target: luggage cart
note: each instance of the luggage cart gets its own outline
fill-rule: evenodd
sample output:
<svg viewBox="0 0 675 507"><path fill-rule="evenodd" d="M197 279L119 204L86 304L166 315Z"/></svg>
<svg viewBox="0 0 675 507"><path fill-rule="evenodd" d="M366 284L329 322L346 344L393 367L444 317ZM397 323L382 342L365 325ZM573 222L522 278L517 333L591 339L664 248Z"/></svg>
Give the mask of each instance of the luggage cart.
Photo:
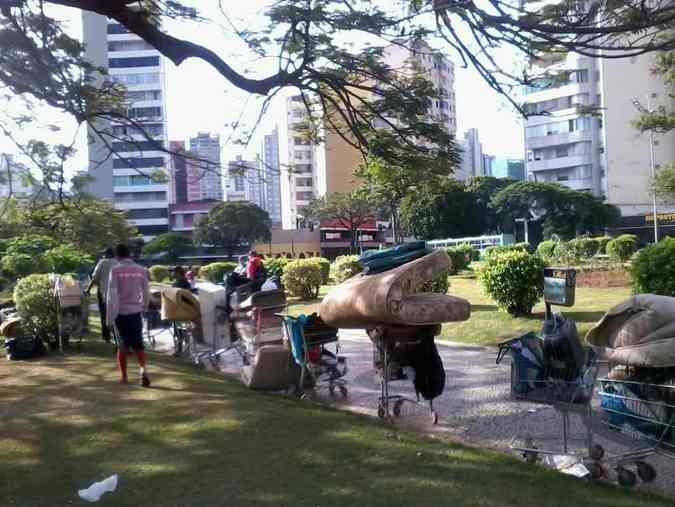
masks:
<svg viewBox="0 0 675 507"><path fill-rule="evenodd" d="M675 385L656 384L629 380L616 380L604 378L599 381L600 387L600 406L603 416L600 421L610 429L627 436L630 441L639 446L627 452L607 457L606 462L614 468L619 484L630 487L636 484L638 478L647 483L652 482L657 476L656 468L644 460L651 456L659 455L675 460ZM627 467L635 465L635 473Z"/></svg>
<svg viewBox="0 0 675 507"><path fill-rule="evenodd" d="M54 295L56 307L57 323L57 345L62 351L69 346L69 342L71 338L79 338L78 343L78 350L80 350L83 338L89 334L89 303L88 298L82 289L82 285L80 281L69 276L61 275L56 275L53 280L54 284Z"/></svg>
<svg viewBox="0 0 675 507"><path fill-rule="evenodd" d="M522 439L523 445L517 445L519 438L515 435L510 445L512 449L521 452L526 461L532 463L537 461L541 455L560 455L575 458L587 457L596 462L604 457L604 449L593 441L592 411L591 402L599 368L596 355L590 348L585 351L585 359L581 367L569 364L565 359L556 356L544 359L543 342L535 333L528 333L520 337L499 344L499 350L496 362L498 365L508 353L511 357L510 372L510 394L513 399L552 407L561 417L561 448L540 448L535 445L535 435L528 434ZM570 451L570 415L577 415L586 429L583 438L586 456L577 451Z"/></svg>
<svg viewBox="0 0 675 507"><path fill-rule="evenodd" d="M381 392L378 402L378 417L391 421L391 413L395 417L401 417L403 404L408 403L424 407L425 403L420 400L418 392L415 399L398 394L394 395L390 394L390 381L407 380L406 376L401 374L401 367L407 366L394 361L397 352L405 353L405 350L419 345L422 339L417 335L422 329L385 327L372 329L367 331L370 338L374 345L374 361L376 370L381 370L380 385ZM438 422L438 415L434 408L432 399L427 402L426 408L428 408L431 421L435 426ZM440 326L434 326L433 337L440 332ZM423 339L433 339L432 336ZM398 366L394 372L394 365ZM393 401L393 404L390 411L390 405Z"/></svg>
<svg viewBox="0 0 675 507"><path fill-rule="evenodd" d="M284 314L275 314L282 318L284 337L289 342L293 358L300 367L300 376L296 391L303 399L313 399L319 389L327 389L333 396L338 389L343 399L348 396L347 382L343 379L347 372L346 359L339 356L338 330L324 324L320 317L314 315L307 317L294 317ZM325 346L335 342L335 355L327 350ZM299 328L299 334L293 331Z"/></svg>

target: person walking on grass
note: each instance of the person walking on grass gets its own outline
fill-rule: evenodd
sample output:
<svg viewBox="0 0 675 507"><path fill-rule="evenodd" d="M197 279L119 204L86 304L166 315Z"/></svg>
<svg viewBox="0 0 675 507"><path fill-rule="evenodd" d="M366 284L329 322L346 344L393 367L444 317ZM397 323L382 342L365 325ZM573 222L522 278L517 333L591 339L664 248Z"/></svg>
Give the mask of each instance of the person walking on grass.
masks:
<svg viewBox="0 0 675 507"><path fill-rule="evenodd" d="M110 327L114 326L119 339L117 358L121 378L120 383L124 384L128 383L127 372L127 355L129 348L135 352L140 367L141 383L144 387L150 387L150 380L147 374L143 340L142 312L147 310L149 303L149 277L146 269L135 263L130 257L130 252L128 246L120 244L115 249L117 264L112 267L107 289L107 322Z"/></svg>
<svg viewBox="0 0 675 507"><path fill-rule="evenodd" d="M106 315L106 303L107 287L111 269L115 262L115 256L113 248L107 248L104 252L103 257L96 265L92 274L91 279L86 289L87 296L89 294L93 285L97 285L97 300L101 323L101 331L103 340L110 343L110 329L107 324Z"/></svg>

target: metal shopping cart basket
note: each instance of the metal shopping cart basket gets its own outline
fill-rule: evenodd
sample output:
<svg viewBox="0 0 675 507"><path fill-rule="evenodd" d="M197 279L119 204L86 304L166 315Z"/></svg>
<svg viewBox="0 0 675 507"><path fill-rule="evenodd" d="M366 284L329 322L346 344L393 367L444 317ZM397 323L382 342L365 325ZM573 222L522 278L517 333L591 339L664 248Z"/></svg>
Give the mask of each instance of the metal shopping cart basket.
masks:
<svg viewBox="0 0 675 507"><path fill-rule="evenodd" d="M634 449L607 458L608 464L613 466L616 472L618 482L625 486L633 486L639 477L643 482L652 482L656 477L657 473L654 467L645 461L647 457L657 455L675 459L675 385L651 383L633 380L617 380L605 378L599 380L600 389L599 393L602 416L601 421L610 429L625 435L634 445ZM635 473L627 467L635 465Z"/></svg>
<svg viewBox="0 0 675 507"><path fill-rule="evenodd" d="M297 387L297 391L302 398L314 398L318 390L327 389L333 396L338 389L344 399L348 394L347 383L344 377L347 372L346 359L339 356L338 330L323 323L320 317L316 315L294 317L283 314L275 314L283 319L284 338L288 340L294 360L300 367L300 376ZM335 344L335 352L329 351L326 345Z"/></svg>
<svg viewBox="0 0 675 507"><path fill-rule="evenodd" d="M544 352L544 342L536 333L529 333L500 344L497 360L498 365L508 353L511 359L510 366L510 382L512 399L550 406L560 414L562 420L561 431L562 448L540 448L535 445L536 436L529 433L521 439L514 437L510 448L522 452L527 462L536 462L540 455L561 455L575 457L580 453L570 452L570 417L573 413L579 416L585 430L583 440L589 457L594 460L601 459L605 451L593 442L591 401L598 372L597 355L591 350L586 348L582 361L570 361L569 357L556 356L555 351ZM527 425L523 423L522 428L529 432Z"/></svg>

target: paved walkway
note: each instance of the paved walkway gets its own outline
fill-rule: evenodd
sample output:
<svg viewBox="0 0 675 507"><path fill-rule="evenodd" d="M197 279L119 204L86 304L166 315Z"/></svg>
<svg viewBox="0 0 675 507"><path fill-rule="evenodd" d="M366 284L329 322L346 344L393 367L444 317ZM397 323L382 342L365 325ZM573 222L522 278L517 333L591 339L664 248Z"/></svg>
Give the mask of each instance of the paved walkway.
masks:
<svg viewBox="0 0 675 507"><path fill-rule="evenodd" d="M446 370L446 387L444 393L433 402L440 420L437 425L433 425L426 406L405 404L397 424L409 425L418 430L439 434L468 444L511 452L510 445L514 440L521 442L525 436L532 436L539 449L561 450L561 417L552 407L510 400L510 371L507 359L503 365L495 365L496 350L482 347L459 344L439 344L438 348ZM325 391L320 393L319 400L342 408L376 416L380 388L373 369L372 344L363 331L342 330L340 334L340 354L347 358L349 396L344 400L338 395L332 396ZM605 430L600 423L600 414L596 406L594 414L595 439L612 455L635 446L629 438ZM653 487L675 497L675 462L662 457L652 457L647 460L657 468L659 476ZM238 376L240 360L236 354L228 354L219 365L224 373ZM390 382L393 393L415 398L414 390L411 381ZM586 431L579 417L572 416L570 435L582 438ZM572 442L571 448L583 449L583 442ZM167 349L166 340L160 340L160 348Z"/></svg>

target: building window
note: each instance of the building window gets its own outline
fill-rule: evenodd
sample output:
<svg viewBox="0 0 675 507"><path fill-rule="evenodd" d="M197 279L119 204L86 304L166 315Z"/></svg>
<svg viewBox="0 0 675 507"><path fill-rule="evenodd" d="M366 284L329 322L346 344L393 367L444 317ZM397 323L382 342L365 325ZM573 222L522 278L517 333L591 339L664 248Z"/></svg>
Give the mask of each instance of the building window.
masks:
<svg viewBox="0 0 675 507"><path fill-rule="evenodd" d="M113 126L113 134L117 136L148 135L151 136L162 136L164 132L164 128L162 124L141 124L142 130L134 126L119 125Z"/></svg>
<svg viewBox="0 0 675 507"><path fill-rule="evenodd" d="M167 200L167 196L166 192L121 192L119 193L115 193L114 196L115 201L120 202L163 202Z"/></svg>
<svg viewBox="0 0 675 507"><path fill-rule="evenodd" d="M124 68L147 67L152 67L159 66L159 56L148 56L144 57L113 58L109 58L109 68Z"/></svg>
<svg viewBox="0 0 675 507"><path fill-rule="evenodd" d="M569 180L569 176L567 175L558 175L557 177L557 181L567 181Z"/></svg>
<svg viewBox="0 0 675 507"><path fill-rule="evenodd" d="M301 192L296 192L296 200L299 201L311 201L313 198L313 192L309 191L299 191Z"/></svg>
<svg viewBox="0 0 675 507"><path fill-rule="evenodd" d="M126 168L142 168L159 167L163 167L165 162L163 157L149 157L147 158L117 158L113 160L113 168L119 169Z"/></svg>
<svg viewBox="0 0 675 507"><path fill-rule="evenodd" d="M150 219L167 218L168 214L168 210L165 208L158 208L154 209L136 209L127 211L127 219Z"/></svg>
<svg viewBox="0 0 675 507"><path fill-rule="evenodd" d="M161 90L146 90L144 91L128 91L126 94L126 98L131 101L138 101L161 100Z"/></svg>
<svg viewBox="0 0 675 507"><path fill-rule="evenodd" d="M160 76L159 73L136 73L132 74L118 74L110 75L110 77L113 81L128 85L152 84L159 83Z"/></svg>
<svg viewBox="0 0 675 507"><path fill-rule="evenodd" d="M116 23L111 23L107 25L107 33L110 34L124 34L129 33L129 30L124 26L120 24Z"/></svg>
<svg viewBox="0 0 675 507"><path fill-rule="evenodd" d="M559 146L555 148L555 157L558 158L567 157L568 155L568 147L566 146Z"/></svg>
<svg viewBox="0 0 675 507"><path fill-rule="evenodd" d="M108 42L108 48L109 52L124 51L150 50L155 49L151 45L144 40L131 40L127 41L112 41Z"/></svg>
<svg viewBox="0 0 675 507"><path fill-rule="evenodd" d="M113 151L118 152L136 152L157 150L161 150L163 147L161 142L155 141L138 141L134 142L116 142L112 143L112 147Z"/></svg>
<svg viewBox="0 0 675 507"><path fill-rule="evenodd" d="M142 107L136 108L132 107L127 110L127 114L128 118L132 119L147 118L156 118L162 116L162 107Z"/></svg>

